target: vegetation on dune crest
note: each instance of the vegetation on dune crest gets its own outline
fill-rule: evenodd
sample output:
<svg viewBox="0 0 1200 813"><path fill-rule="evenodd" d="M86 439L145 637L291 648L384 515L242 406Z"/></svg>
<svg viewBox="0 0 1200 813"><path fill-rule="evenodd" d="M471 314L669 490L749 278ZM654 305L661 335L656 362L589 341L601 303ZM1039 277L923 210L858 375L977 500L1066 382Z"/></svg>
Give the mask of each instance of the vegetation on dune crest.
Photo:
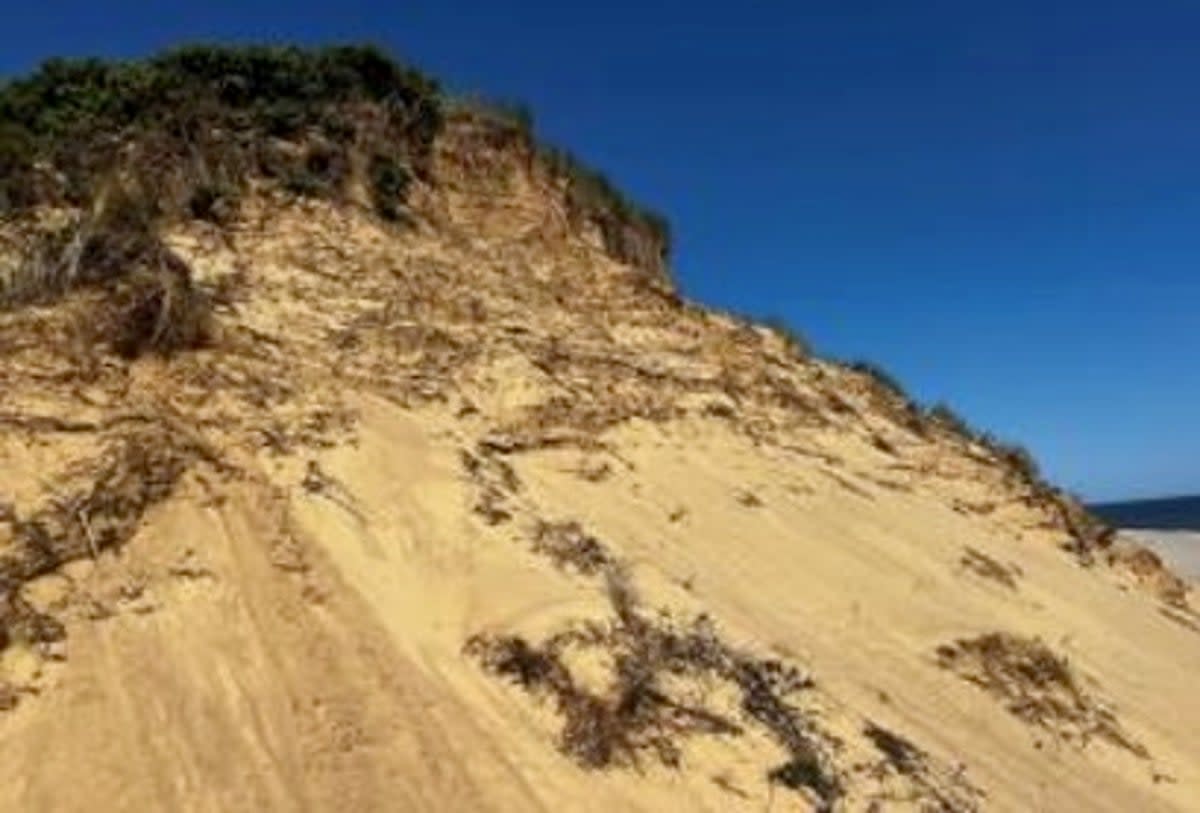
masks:
<svg viewBox="0 0 1200 813"><path fill-rule="evenodd" d="M672 234L669 220L661 214L632 200L603 173L589 166L570 151L541 143L536 138L536 120L530 107L524 104L475 98L459 99L459 107L515 133L535 151L538 161L553 175L565 181L566 206L575 218L591 221L599 228L607 249L619 258L631 261L647 259L635 244L641 235L647 235L659 256L653 259L664 262L670 255L672 247Z"/></svg>
<svg viewBox="0 0 1200 813"><path fill-rule="evenodd" d="M901 424L919 435L926 435L932 431L946 433L968 444L979 446L1001 467L1011 481L1025 491L1023 499L1032 504L1039 504L1053 513L1057 525L1069 536L1065 546L1084 564L1092 564L1096 551L1110 547L1115 532L1109 525L1089 511L1078 498L1057 487L1046 478L1033 454L1022 445L1001 439L991 432L975 427L946 403L925 406L916 401L903 387L895 376L876 364L864 361L854 361L845 366L863 376L876 394L880 395Z"/></svg>
<svg viewBox="0 0 1200 813"><path fill-rule="evenodd" d="M1089 538L1086 547L1106 534L1106 525L1088 513L1079 500L1056 487L1046 480L1034 455L1026 448L973 425L946 403L923 404L908 391L897 376L876 362L863 359L836 362L866 383L870 396L884 413L891 415L897 423L919 436L927 437L936 432L946 433L964 442L981 446L1005 469L1016 482L1025 486L1038 498L1057 505L1071 534ZM762 326L774 333L793 354L801 358L810 358L816 355L809 341L784 317L773 314L760 319L735 315L736 319ZM876 435L875 442L885 449L892 448L888 442ZM837 407L847 412L848 406L844 400L837 399Z"/></svg>
<svg viewBox="0 0 1200 813"><path fill-rule="evenodd" d="M145 61L52 60L32 75L0 86L0 219L20 222L35 239L0 285L0 306L50 300L77 286L99 287L109 294L100 306L98 341L129 357L150 351L168 353L202 344L207 338L208 304L186 265L160 241L164 222L187 217L221 221L235 214L239 196L251 181L269 181L296 194L337 197L347 194L356 179L367 188L380 215L400 219L410 179L428 173L433 141L442 123L437 83L371 47L339 47L313 50L285 47L230 48L195 46L171 51ZM52 209L70 213L47 228L44 215Z"/></svg>
<svg viewBox="0 0 1200 813"><path fill-rule="evenodd" d="M355 158L365 158L369 185L379 213L397 218L413 177L428 177L433 143L442 126L446 98L436 81L372 46L344 46L315 49L258 46L228 47L198 45L177 49L144 61L52 60L31 76L10 82L0 88L0 215L41 203L89 204L118 168L156 177L155 187L200 216L216 216L250 176L274 179L298 194L333 196L343 191ZM566 180L568 205L598 225L609 243L621 243L628 228L650 234L669 254L670 228L666 218L629 200L608 178L565 150L535 144L533 115L527 107L469 102L466 106L518 129L534 144L544 165Z"/></svg>
<svg viewBox="0 0 1200 813"><path fill-rule="evenodd" d="M848 367L852 370L866 376L881 388L903 402L908 403L914 403L912 398L897 377L879 364L866 360L857 360L849 363Z"/></svg>
<svg viewBox="0 0 1200 813"><path fill-rule="evenodd" d="M1051 488L1044 480L1036 459L1029 450L1020 445L1006 441L989 432L976 428L945 402L940 402L927 407L921 405L911 396L896 377L880 365L869 361L858 360L847 364L849 369L866 377L876 389L895 401L910 418L907 423L915 429L923 432L929 427L939 428L972 442L982 445L1019 477L1038 490Z"/></svg>
<svg viewBox="0 0 1200 813"><path fill-rule="evenodd" d="M241 193L252 183L265 183L298 195L337 199L365 191L381 218L405 221L408 194L414 180L432 181L433 143L443 127L446 99L436 81L369 45L309 49L293 47L224 47L199 45L173 50L143 61L51 60L30 76L0 84L0 223L57 208L76 215L34 247L17 273L0 278L0 305L50 299L79 284L109 283L140 273L161 272L167 251L155 243L162 223L173 218L200 218L222 223L236 214ZM668 239L666 221L634 205L603 177L564 152L538 148L545 164L567 179L564 193L572 212L598 225L613 256L633 263L664 261ZM648 233L662 244L659 256L649 256L642 239ZM516 117L532 142L532 116Z"/></svg>
<svg viewBox="0 0 1200 813"><path fill-rule="evenodd" d="M212 200L234 193L253 174L277 179L297 188L332 193L347 172L351 146L376 151L374 158L423 172L441 120L437 83L371 47L341 47L313 50L285 47L230 48L195 46L171 51L145 61L52 60L30 77L7 83L0 92L0 213L43 203L89 205L118 172L134 173L154 182L164 208L186 202L200 211L212 210ZM366 104L373 105L370 117L363 114Z"/></svg>

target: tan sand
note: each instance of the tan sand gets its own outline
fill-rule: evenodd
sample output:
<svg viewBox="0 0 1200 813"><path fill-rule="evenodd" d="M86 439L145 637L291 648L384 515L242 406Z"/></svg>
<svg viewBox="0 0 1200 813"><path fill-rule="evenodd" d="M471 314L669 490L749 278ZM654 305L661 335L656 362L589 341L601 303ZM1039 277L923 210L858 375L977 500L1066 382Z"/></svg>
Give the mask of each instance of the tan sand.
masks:
<svg viewBox="0 0 1200 813"><path fill-rule="evenodd" d="M84 362L64 336L87 299L0 316L0 494L18 519L43 518L41 549L27 523L0 521L0 563L12 573L53 560L45 575L22 577L8 613L22 624L0 657L0 684L13 704L0 714L0 809L13 811L816 810L820 794L768 779L795 756L781 714L815 747L847 810L1176 811L1200 809L1200 623L1168 573L1135 552L1080 543L1061 511L981 448L940 430L915 431L902 410L861 376L795 355L778 336L673 300L575 234L541 187L499 154L422 201L416 232L393 233L357 210L253 200L228 237L195 225L172 237L182 256L211 281L241 268L248 275L212 349L170 360ZM478 652L510 635L533 646L568 630L558 663L579 698L621 687L620 658L670 660L654 630L708 629L707 650L685 654L627 698L660 715L606 765L586 764L548 677L523 689ZM178 483L161 496L102 467L114 447L181 462ZM769 680L754 704L737 693L759 677L794 668L813 679L801 689ZM478 191L470 172L513 172L507 195ZM999 642L973 674L962 640ZM638 595L626 622L605 583ZM631 657L612 629L661 649ZM66 638L46 632L46 618L63 623Z"/></svg>
<svg viewBox="0 0 1200 813"><path fill-rule="evenodd" d="M1200 580L1200 532L1165 530L1139 530L1128 530L1123 533L1149 547L1161 555L1181 574L1195 581Z"/></svg>

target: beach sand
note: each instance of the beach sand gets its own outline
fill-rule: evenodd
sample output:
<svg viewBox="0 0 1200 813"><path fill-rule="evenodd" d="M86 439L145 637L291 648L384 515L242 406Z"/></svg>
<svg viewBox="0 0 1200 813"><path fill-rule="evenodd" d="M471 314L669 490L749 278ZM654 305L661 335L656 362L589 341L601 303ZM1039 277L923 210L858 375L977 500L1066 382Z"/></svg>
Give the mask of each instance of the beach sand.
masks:
<svg viewBox="0 0 1200 813"><path fill-rule="evenodd" d="M1151 548L1167 560L1179 574L1193 581L1200 581L1200 532L1171 530L1138 530L1127 530L1124 533Z"/></svg>

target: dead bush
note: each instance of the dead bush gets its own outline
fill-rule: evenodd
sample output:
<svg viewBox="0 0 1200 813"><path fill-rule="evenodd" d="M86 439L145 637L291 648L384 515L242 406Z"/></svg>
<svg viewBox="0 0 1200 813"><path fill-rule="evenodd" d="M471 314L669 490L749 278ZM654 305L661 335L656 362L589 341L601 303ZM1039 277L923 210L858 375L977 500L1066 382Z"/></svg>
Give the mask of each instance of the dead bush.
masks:
<svg viewBox="0 0 1200 813"><path fill-rule="evenodd" d="M923 752L907 739L873 723L868 723L863 730L864 734L884 757L888 765L900 773L906 775L913 775L921 769L924 758Z"/></svg>
<svg viewBox="0 0 1200 813"><path fill-rule="evenodd" d="M0 307L52 302L81 287L99 292L87 330L95 344L109 348L123 357L134 358L150 352L166 355L203 346L211 337L212 299L194 284L189 267L164 245L159 235L159 215L153 192L130 182L112 183L90 214L72 216L55 228L30 229L32 244L10 278L0 288Z"/></svg>
<svg viewBox="0 0 1200 813"><path fill-rule="evenodd" d="M809 756L797 756L771 770L768 775L768 781L781 785L795 791L812 790L822 802L818 809L824 811L831 810L833 801L840 795L840 787L837 782L829 777L818 761Z"/></svg>
<svg viewBox="0 0 1200 813"><path fill-rule="evenodd" d="M23 643L29 645L57 642L65 638L65 628L58 620L36 610L23 599L16 590L0 594L0 651L15 643Z"/></svg>
<svg viewBox="0 0 1200 813"><path fill-rule="evenodd" d="M140 273L121 283L116 289L98 321L98 339L107 344L120 356L131 359L150 354L169 356L182 351L201 348L208 343L212 335L212 303L207 294L193 285L186 267L174 260L160 274Z"/></svg>
<svg viewBox="0 0 1200 813"><path fill-rule="evenodd" d="M574 521L553 523L539 521L534 532L533 548L536 552L549 557L559 569L573 568L583 575L594 575L615 565L612 558L602 543L594 537L584 532L579 523Z"/></svg>
<svg viewBox="0 0 1200 813"><path fill-rule="evenodd" d="M146 431L114 440L97 459L84 461L66 474L62 488L25 517L14 508L0 515L0 521L9 526L13 542L0 555L0 592L14 590L25 582L50 572L71 560L95 555L108 548L120 546L136 532L146 511L169 496L190 462L187 454L166 432Z"/></svg>

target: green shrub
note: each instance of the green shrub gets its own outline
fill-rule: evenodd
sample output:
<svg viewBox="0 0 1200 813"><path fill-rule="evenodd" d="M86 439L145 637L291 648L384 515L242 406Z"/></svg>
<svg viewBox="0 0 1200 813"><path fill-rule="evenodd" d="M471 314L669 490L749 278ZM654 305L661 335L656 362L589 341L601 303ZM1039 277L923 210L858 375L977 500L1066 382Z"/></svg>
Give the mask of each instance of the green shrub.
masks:
<svg viewBox="0 0 1200 813"><path fill-rule="evenodd" d="M193 197L196 187L229 182L265 165L264 175L289 178L292 186L323 195L337 194L364 104L383 110L384 125L374 146L418 174L426 172L434 139L442 122L437 84L372 47L339 47L309 50L289 47L227 47L193 46L168 52L142 62L108 62L96 60L53 60L31 76L0 86L0 214L37 203L88 204L115 172L133 172L145 178L147 188L176 192L179 204L204 206L205 194ZM277 142L284 138L306 147L319 142L320 150L297 150ZM53 185L38 179L39 174L59 178Z"/></svg>
<svg viewBox="0 0 1200 813"><path fill-rule="evenodd" d="M224 47L200 45L172 50L143 61L51 60L30 76L0 83L0 218L43 204L91 210L116 181L154 191L155 218L192 217L222 222L233 216L247 179L266 178L297 195L337 198L348 191L348 179L358 153L368 158L368 182L375 209L386 219L403 220L405 201L414 181L430 177L435 139L442 126L444 100L436 82L369 45L310 49L268 46ZM596 224L611 255L638 265L662 265L670 250L670 228L664 218L629 201L607 178L560 150L541 150L539 159L565 181L565 195L572 217ZM532 138L533 116L523 104L493 103L491 115Z"/></svg>

